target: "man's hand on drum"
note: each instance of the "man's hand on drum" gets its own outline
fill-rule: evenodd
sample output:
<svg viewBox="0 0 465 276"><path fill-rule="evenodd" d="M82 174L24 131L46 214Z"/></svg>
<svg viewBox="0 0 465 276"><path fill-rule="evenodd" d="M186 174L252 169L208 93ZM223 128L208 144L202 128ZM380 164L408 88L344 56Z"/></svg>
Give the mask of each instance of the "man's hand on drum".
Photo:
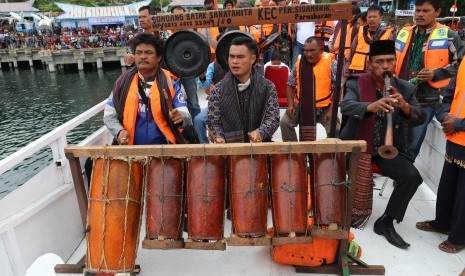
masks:
<svg viewBox="0 0 465 276"><path fill-rule="evenodd" d="M214 139L214 143L221 143L219 144L225 143L225 139L222 137L218 135L216 135Z"/></svg>
<svg viewBox="0 0 465 276"><path fill-rule="evenodd" d="M261 136L258 130L259 129L257 129L253 131L248 133L248 135L250 142L262 142Z"/></svg>
<svg viewBox="0 0 465 276"><path fill-rule="evenodd" d="M128 143L128 133L125 129L121 130L118 134L117 140L120 145L127 145Z"/></svg>

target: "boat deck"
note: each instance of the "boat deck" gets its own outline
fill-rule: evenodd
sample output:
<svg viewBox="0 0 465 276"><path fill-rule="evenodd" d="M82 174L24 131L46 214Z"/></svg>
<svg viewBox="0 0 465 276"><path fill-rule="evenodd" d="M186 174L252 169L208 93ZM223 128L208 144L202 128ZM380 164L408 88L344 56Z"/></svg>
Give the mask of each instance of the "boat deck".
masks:
<svg viewBox="0 0 465 276"><path fill-rule="evenodd" d="M362 260L371 265L385 265L386 275L394 276L458 276L465 267L465 251L455 254L444 253L438 249L438 245L448 237L446 235L418 230L415 227L415 222L433 218L435 211L435 202L436 196L425 183L421 185L410 204L403 222L394 226L405 240L411 244L410 248L406 250L399 249L389 244L385 238L374 233L372 229L375 221L383 212L393 188L390 179L382 196L379 196L378 191L374 191L374 200L373 213L366 227L362 230L352 229L355 235L355 240L362 248ZM227 246L226 251L178 250L150 250L144 249L140 246L137 257L137 262L141 267L140 276L161 275L251 275L255 276L266 275L296 275L294 267L286 265L277 264L272 261L270 247L243 247ZM63 262L58 261L40 262L40 265L33 265L26 275L33 276L55 275L53 269L55 264ZM76 263L85 253L85 245L84 240L67 263ZM225 238L230 235L231 221L225 220ZM379 177L374 179L377 187L381 187L384 177ZM145 233L143 229L141 240Z"/></svg>
<svg viewBox="0 0 465 276"><path fill-rule="evenodd" d="M353 229L355 240L362 248L362 260L371 265L385 265L386 275L393 276L457 276L465 269L465 250L456 254L449 254L439 250L438 245L448 237L446 235L418 230L414 227L416 222L434 218L436 195L424 182L419 188L409 205L404 221L399 224L395 224L395 228L404 239L412 245L408 250L399 249L389 244L383 236L379 236L373 232L373 225L377 218L383 213L393 189L392 180L389 180L383 195L379 197L378 190L374 191L373 213L366 227L362 230ZM251 275L255 276L266 275L296 275L294 266L277 264L272 261L270 247L243 247L227 246L226 251L178 250L149 250L139 247L136 263L141 266L140 276L164 275ZM37 260L28 271L28 276L34 276L55 275L53 268L55 264L64 263L57 256L45 260ZM85 243L84 240L69 260L64 260L68 263L76 263L85 253ZM225 237L230 237L231 221L225 220ZM385 177L375 177L376 187L381 187ZM275 142L281 140L279 129L274 137ZM200 103L203 108L206 104L203 96ZM319 126L318 136L323 131L323 127ZM146 232L142 229L141 242ZM271 225L271 218L267 221ZM285 111L281 109L281 115Z"/></svg>

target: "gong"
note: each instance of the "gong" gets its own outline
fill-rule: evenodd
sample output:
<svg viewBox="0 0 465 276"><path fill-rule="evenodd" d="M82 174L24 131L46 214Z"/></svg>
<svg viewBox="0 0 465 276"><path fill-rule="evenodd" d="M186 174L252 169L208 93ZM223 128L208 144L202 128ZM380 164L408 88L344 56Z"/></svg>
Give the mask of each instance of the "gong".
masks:
<svg viewBox="0 0 465 276"><path fill-rule="evenodd" d="M183 78L189 78L196 77L205 72L210 62L211 56L209 45L205 37L194 31L185 30L181 31L177 31L169 37L165 44L165 49L163 57L164 62L168 70L178 77Z"/></svg>

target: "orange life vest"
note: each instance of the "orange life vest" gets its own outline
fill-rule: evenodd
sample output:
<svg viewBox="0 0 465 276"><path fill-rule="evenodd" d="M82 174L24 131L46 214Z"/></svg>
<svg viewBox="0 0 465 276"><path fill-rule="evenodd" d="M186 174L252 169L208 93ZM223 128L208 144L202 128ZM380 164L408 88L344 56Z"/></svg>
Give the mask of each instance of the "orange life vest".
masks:
<svg viewBox="0 0 465 276"><path fill-rule="evenodd" d="M260 44L260 40L262 37L265 38L269 36L273 30L274 26L273 24L266 24L262 25L253 25L249 26L249 32L258 44L259 42Z"/></svg>
<svg viewBox="0 0 465 276"><path fill-rule="evenodd" d="M123 114L123 127L128 133L128 145L134 145L134 138L137 115L139 107L138 82L139 75L136 73L131 83L128 93ZM160 95L156 81L154 81L150 91L150 97L151 111L155 122L168 141L173 144L176 142L175 137L170 128L162 113L160 103ZM175 92L171 81L170 74L167 70L162 69L169 84L169 91L171 94L171 98L175 98Z"/></svg>
<svg viewBox="0 0 465 276"><path fill-rule="evenodd" d="M430 69L434 69L443 67L449 64L449 50L448 33L449 27L436 23L426 42L426 49L424 53L424 67ZM396 41L396 55L397 59L396 68L396 74L399 74L401 70L403 62L409 50L410 41L413 35L415 26L409 26L402 29L397 36ZM434 81L428 81L428 84L435 89L446 87L449 83L451 79L443 79L445 80Z"/></svg>
<svg viewBox="0 0 465 276"><path fill-rule="evenodd" d="M323 52L321 59L318 62L313 68L315 89L315 104L317 108L326 107L331 104L331 63L335 56L331 53ZM300 78L301 80L300 72L300 68L301 56L299 56L297 60L295 65L296 71L296 86L297 94L294 100L295 103L298 103L300 98Z"/></svg>
<svg viewBox="0 0 465 276"><path fill-rule="evenodd" d="M348 59L350 53L351 43L352 45L351 36L353 26L349 24L347 24L346 31L345 47L344 51L344 55L345 59ZM340 46L341 31L339 31L335 39L334 45L336 46ZM334 52L337 53L335 54L339 53L340 49Z"/></svg>
<svg viewBox="0 0 465 276"><path fill-rule="evenodd" d="M369 44L365 41L363 31L363 26L360 26L358 34L358 39L357 44L354 55L353 55L351 63L349 67L350 70L362 71L366 71L367 67L367 59L369 52ZM392 29L388 28L385 32L379 39L380 40L388 40L392 33ZM370 34L368 31L368 36L370 36Z"/></svg>
<svg viewBox="0 0 465 276"><path fill-rule="evenodd" d="M334 27L335 27L334 21L322 21L322 22L316 25L315 28L315 36L324 39L324 41L328 41L331 37L333 33L328 31L331 29L334 31Z"/></svg>
<svg viewBox="0 0 465 276"><path fill-rule="evenodd" d="M465 62L462 62L457 73L457 79L456 86L454 96L449 113L453 116L461 119L465 119ZM459 145L465 146L465 131L459 131L450 135L446 135L447 140Z"/></svg>

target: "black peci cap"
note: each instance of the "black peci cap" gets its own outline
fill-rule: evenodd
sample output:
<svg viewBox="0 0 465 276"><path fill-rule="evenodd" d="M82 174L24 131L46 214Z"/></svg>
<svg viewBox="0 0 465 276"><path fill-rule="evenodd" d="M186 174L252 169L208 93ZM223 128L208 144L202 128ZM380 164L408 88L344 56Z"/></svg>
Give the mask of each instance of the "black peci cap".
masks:
<svg viewBox="0 0 465 276"><path fill-rule="evenodd" d="M391 40L379 40L370 44L370 48L369 55L370 57L380 55L394 55L396 54L395 45L395 41Z"/></svg>

